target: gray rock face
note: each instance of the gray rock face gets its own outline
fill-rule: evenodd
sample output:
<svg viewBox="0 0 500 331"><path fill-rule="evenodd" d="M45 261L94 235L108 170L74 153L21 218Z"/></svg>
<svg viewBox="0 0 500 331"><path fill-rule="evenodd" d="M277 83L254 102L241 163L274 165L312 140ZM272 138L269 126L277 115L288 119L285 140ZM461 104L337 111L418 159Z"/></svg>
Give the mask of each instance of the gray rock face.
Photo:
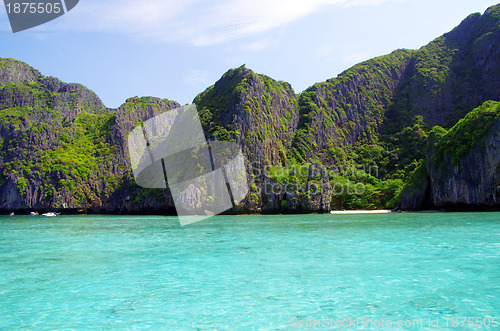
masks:
<svg viewBox="0 0 500 331"><path fill-rule="evenodd" d="M453 165L449 157L446 161L445 171L440 170L434 165L430 163L428 167L431 183L433 204L437 207L491 208L500 208L500 120L496 120L490 132L484 140L474 150L469 152L465 157L461 159L458 165Z"/></svg>
<svg viewBox="0 0 500 331"><path fill-rule="evenodd" d="M438 133L429 142L429 149L427 158L424 164L417 168L408 184L401 194L397 208L408 210L434 208L457 210L463 209L488 210L500 210L500 103L489 101L474 110L447 133L442 136Z"/></svg>
<svg viewBox="0 0 500 331"><path fill-rule="evenodd" d="M397 205L396 203L395 209L400 210L411 210L434 209L435 207L432 201L432 193L430 179L427 170L427 159L421 161L421 163L415 170L399 195Z"/></svg>
<svg viewBox="0 0 500 331"><path fill-rule="evenodd" d="M299 119L299 112L297 99L294 91L288 83L276 81L266 76L256 74L243 66L236 69L228 71L219 81L198 96L194 101L198 108L209 139L217 138L222 139L224 130L236 133L230 137L238 143L246 153L250 162L259 162L260 166L281 164L285 159L285 152L290 149L295 134Z"/></svg>
<svg viewBox="0 0 500 331"><path fill-rule="evenodd" d="M500 100L500 29L498 29L499 6L494 6L482 15L478 14L471 15L452 31L436 39L417 51L399 50L388 55L366 61L347 70L335 78L314 85L300 95L301 118L294 144L299 148L305 159L317 159L324 163L332 164L336 162L329 150L359 144L377 144L381 135L387 134L392 135L410 124L415 115L421 115L430 127L437 125L451 127L471 110L488 100Z"/></svg>
<svg viewBox="0 0 500 331"><path fill-rule="evenodd" d="M7 59L0 59L0 143L0 210L6 211L53 210L103 212L145 212L159 210L167 211L173 209L173 202L167 193L142 190L135 185L131 175L126 142L127 135L136 124L167 110L179 107L179 103L155 98L130 98L120 109L106 109L97 95L82 85L64 83L56 78L43 76L36 70L21 62Z"/></svg>
<svg viewBox="0 0 500 331"><path fill-rule="evenodd" d="M488 100L500 100L500 82L498 78L500 73L500 29L498 29L499 9L498 5L490 8L482 15L478 13L472 14L461 22L456 28L433 41L416 52L404 78L396 93L402 102L397 104L395 109L390 110L398 114L397 108L406 108L411 115L418 114L423 116L429 126L437 125L451 127L471 110ZM402 119L394 118L397 122Z"/></svg>
<svg viewBox="0 0 500 331"><path fill-rule="evenodd" d="M425 189L409 188L405 188L401 194L400 198L396 206L395 210L404 210L411 211L420 210L424 209L424 202L426 198L426 194L428 186L428 183L426 183ZM435 206L430 206L432 207L428 209L433 209Z"/></svg>
<svg viewBox="0 0 500 331"><path fill-rule="evenodd" d="M313 212L320 213L327 213L331 211L331 198L333 191L327 174L319 164L313 164L308 169L309 179L305 182L293 182L277 183L268 177L264 177L262 193L262 200L261 211L264 213L273 213L271 214L281 213L285 214L290 213L309 213Z"/></svg>
<svg viewBox="0 0 500 331"><path fill-rule="evenodd" d="M228 71L219 81L202 93L194 100L199 112L209 139L222 138L235 140L241 147L246 159L248 184L251 189L249 196L230 212L255 212L272 213L311 212L326 212L330 211L329 199L331 195L331 190L325 189L320 192L312 194L293 192L274 182L266 173L265 169L270 166L278 166L286 163L286 156L290 150L297 128L299 120L299 109L296 94L288 83L276 81L266 76L256 74L243 66L236 69ZM233 132L234 135L222 136L227 132ZM286 183L292 187L295 183Z"/></svg>
<svg viewBox="0 0 500 331"><path fill-rule="evenodd" d="M27 82L35 82L42 76L39 72L33 68L20 61L15 60L11 59L3 59L0 65L0 85L6 85L7 83L20 84Z"/></svg>
<svg viewBox="0 0 500 331"><path fill-rule="evenodd" d="M387 56L367 61L344 72L337 77L326 82L316 84L301 95L300 100L302 115L307 115L299 127L306 131L303 137L296 137L296 145L302 144L298 138L304 139L302 150L307 158L314 158L319 157L322 162L330 164L336 162L328 152L329 148L353 145L359 141L372 141L381 131L384 121L385 110L390 104L399 85L405 76L407 69L411 62L413 52L406 50L398 50Z"/></svg>

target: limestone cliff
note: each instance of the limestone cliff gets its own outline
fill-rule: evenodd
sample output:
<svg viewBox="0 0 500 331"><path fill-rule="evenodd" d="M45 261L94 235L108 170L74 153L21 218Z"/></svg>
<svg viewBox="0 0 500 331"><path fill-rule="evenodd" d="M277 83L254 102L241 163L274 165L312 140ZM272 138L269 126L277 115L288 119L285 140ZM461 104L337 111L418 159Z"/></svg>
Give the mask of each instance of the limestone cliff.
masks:
<svg viewBox="0 0 500 331"><path fill-rule="evenodd" d="M429 144L429 150L426 162L413 175L411 181L403 191L399 203L399 208L406 209L439 208L454 210L467 209L500 209L500 102L489 101L471 112L448 132L438 127L434 128Z"/></svg>
<svg viewBox="0 0 500 331"><path fill-rule="evenodd" d="M418 50L401 50L358 64L326 82L318 83L297 95L289 84L254 72L244 66L229 71L194 99L207 140L232 140L241 147L246 160L249 195L230 213L265 212L273 213L327 212L332 208L391 208L405 181L407 186L400 195L399 207L415 209L431 206L455 208L498 208L498 119L491 121L488 131L477 132L477 118L489 118L494 107L490 103L468 114L471 110L489 100L500 100L500 5L489 8L483 15L474 14L465 19L457 28ZM53 77L47 77L25 63L11 59L0 59L0 211L58 210L121 213L175 213L169 190L149 190L138 187L133 180L126 142L128 133L139 123L179 106L177 102L150 97L132 97L117 109L106 108L96 94L82 85L64 83ZM473 146L465 139L454 148L461 153L451 153L452 139L475 138ZM365 190L355 193L350 190L358 182Z"/></svg>

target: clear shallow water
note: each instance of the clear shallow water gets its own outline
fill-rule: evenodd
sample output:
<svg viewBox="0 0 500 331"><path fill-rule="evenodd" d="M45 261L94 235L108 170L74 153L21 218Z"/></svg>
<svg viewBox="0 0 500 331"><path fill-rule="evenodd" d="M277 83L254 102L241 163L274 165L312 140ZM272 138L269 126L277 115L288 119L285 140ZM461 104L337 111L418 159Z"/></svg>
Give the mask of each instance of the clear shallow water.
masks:
<svg viewBox="0 0 500 331"><path fill-rule="evenodd" d="M459 213L451 214L317 215L283 216L220 216L181 229L176 218L118 216L4 217L0 217L0 329L25 328L56 329L113 328L253 330L292 329L295 319L303 321L327 318L334 320L365 318L375 320L422 320L424 328L429 318L439 318L440 329L445 327L445 318L460 317L500 317L500 213Z"/></svg>

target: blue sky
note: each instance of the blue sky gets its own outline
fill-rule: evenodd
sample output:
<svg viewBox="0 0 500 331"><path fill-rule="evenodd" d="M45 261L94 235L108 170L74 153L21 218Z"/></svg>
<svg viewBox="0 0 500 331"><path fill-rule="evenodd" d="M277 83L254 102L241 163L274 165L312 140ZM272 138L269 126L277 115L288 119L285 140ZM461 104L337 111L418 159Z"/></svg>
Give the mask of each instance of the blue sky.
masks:
<svg viewBox="0 0 500 331"><path fill-rule="evenodd" d="M229 69L243 64L257 72L291 83L297 94L316 82L331 78L353 65L367 59L388 53L399 48L417 49L456 26L471 13L484 11L496 2L480 0L231 0L81 0L77 7L64 16L37 28L12 35L4 6L0 10L0 57L12 57L28 63L46 75L55 76L66 82L77 82L85 85L97 93L108 107L119 107L128 97L149 95L175 100L182 104L191 103L195 96L217 80Z"/></svg>

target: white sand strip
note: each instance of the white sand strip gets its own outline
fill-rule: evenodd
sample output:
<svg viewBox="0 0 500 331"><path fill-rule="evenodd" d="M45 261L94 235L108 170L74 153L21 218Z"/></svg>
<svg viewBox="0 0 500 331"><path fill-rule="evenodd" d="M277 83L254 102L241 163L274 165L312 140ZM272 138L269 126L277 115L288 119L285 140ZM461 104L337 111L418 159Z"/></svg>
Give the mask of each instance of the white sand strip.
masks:
<svg viewBox="0 0 500 331"><path fill-rule="evenodd" d="M342 211L331 211L330 213L334 215L338 215L355 214L381 214L390 213L393 211L389 210L346 210Z"/></svg>

